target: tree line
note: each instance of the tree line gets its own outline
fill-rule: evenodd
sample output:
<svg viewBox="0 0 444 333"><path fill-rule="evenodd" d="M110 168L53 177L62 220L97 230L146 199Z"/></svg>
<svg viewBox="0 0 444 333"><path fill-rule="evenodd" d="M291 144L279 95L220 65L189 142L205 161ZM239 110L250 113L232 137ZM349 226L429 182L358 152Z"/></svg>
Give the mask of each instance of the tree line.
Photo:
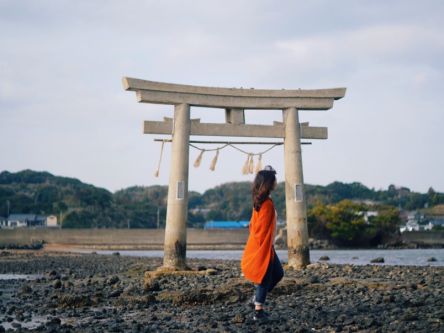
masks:
<svg viewBox="0 0 444 333"><path fill-rule="evenodd" d="M113 193L105 189L86 184L77 179L55 176L47 172L25 171L14 173L5 171L0 173L0 216L5 216L9 213L27 213L57 216L63 228L151 228L164 227L166 215L167 186L135 186L120 190ZM307 201L309 229L311 236L319 238L329 238L339 243L350 244L359 244L363 242L370 244L378 243L397 230L400 222L399 214L400 210L413 210L444 203L444 194L437 192L430 188L427 193L416 193L405 187L398 187L391 185L385 190L371 189L358 182L350 183L335 182L325 186L306 184L305 189ZM206 220L249 220L251 215L251 182L231 182L209 189L203 193L189 192L188 227L201 228ZM272 195L280 219L285 221L285 189L283 183L279 183ZM377 211L379 215L366 218L365 212Z"/></svg>

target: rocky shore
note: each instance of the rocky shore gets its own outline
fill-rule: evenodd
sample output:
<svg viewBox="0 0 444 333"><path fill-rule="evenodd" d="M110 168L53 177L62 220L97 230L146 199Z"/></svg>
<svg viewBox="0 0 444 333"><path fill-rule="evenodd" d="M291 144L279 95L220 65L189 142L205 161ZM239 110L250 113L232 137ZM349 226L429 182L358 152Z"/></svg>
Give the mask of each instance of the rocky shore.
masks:
<svg viewBox="0 0 444 333"><path fill-rule="evenodd" d="M335 265L316 263L301 271L286 270L285 278L271 294L267 303L271 318L265 323L254 322L248 301L253 294L253 286L240 277L239 261L198 260L187 260L192 272L169 274L156 274L156 269L162 262L160 258L140 258L115 255L48 253L37 251L0 251L0 331L73 332L440 332L444 331L444 267L370 266ZM27 276L8 276L2 274L19 274Z"/></svg>

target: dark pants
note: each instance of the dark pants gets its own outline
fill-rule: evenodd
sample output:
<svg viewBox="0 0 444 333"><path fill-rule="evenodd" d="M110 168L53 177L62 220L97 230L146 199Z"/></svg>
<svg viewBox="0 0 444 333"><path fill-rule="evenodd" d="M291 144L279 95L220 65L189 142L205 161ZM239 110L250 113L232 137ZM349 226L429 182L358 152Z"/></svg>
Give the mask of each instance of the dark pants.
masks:
<svg viewBox="0 0 444 333"><path fill-rule="evenodd" d="M274 249L273 250L274 254L274 258L270 262L265 275L260 285L256 285L255 301L255 305L261 305L265 303L266 296L268 292L272 291L277 284L284 276L284 272L282 266L278 257Z"/></svg>

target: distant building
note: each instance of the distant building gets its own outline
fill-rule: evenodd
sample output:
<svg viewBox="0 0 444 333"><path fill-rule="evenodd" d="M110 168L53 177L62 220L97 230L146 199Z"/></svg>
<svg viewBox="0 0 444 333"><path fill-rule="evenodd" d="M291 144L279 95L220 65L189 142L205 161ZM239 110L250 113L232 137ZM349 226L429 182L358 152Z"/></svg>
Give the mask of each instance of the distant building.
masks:
<svg viewBox="0 0 444 333"><path fill-rule="evenodd" d="M370 221L372 217L375 217L379 215L378 211L366 211L362 213L362 215L366 224L370 224Z"/></svg>
<svg viewBox="0 0 444 333"><path fill-rule="evenodd" d="M428 221L427 228L427 230L431 230L436 226L444 226L444 204L440 204L424 210L424 212Z"/></svg>
<svg viewBox="0 0 444 333"><path fill-rule="evenodd" d="M45 227L46 217L33 214L10 214L7 220L7 227L11 228L32 227Z"/></svg>
<svg viewBox="0 0 444 333"><path fill-rule="evenodd" d="M189 213L197 214L201 214L205 216L211 211L211 209L203 208L193 208L189 210L191 212Z"/></svg>
<svg viewBox="0 0 444 333"><path fill-rule="evenodd" d="M444 205L438 205L431 208L420 211L411 211L406 214L406 224L400 227L400 232L411 231L427 231L431 230L436 226L444 226Z"/></svg>
<svg viewBox="0 0 444 333"><path fill-rule="evenodd" d="M204 225L204 229L240 229L247 228L249 225L249 221L207 221Z"/></svg>
<svg viewBox="0 0 444 333"><path fill-rule="evenodd" d="M425 218L424 214L421 213L417 211L411 211L407 213L406 218L407 219L406 224L400 227L400 231L401 233L407 231L417 231L426 230L425 227L426 226L424 222Z"/></svg>
<svg viewBox="0 0 444 333"><path fill-rule="evenodd" d="M49 215L46 219L46 226L49 227L58 227L57 220L57 216L53 215Z"/></svg>
<svg viewBox="0 0 444 333"><path fill-rule="evenodd" d="M4 217L0 216L0 228L4 228L7 227L7 219Z"/></svg>
<svg viewBox="0 0 444 333"><path fill-rule="evenodd" d="M405 225L400 227L400 231L401 233L407 231L420 231L421 227L416 221L408 221Z"/></svg>
<svg viewBox="0 0 444 333"><path fill-rule="evenodd" d="M357 203L366 204L364 205L370 206L374 206L378 204L380 202L368 199L353 199L350 201Z"/></svg>
<svg viewBox="0 0 444 333"><path fill-rule="evenodd" d="M442 218L435 218L430 221L429 222L424 228L426 230L431 230L436 226L440 226L444 227L444 217L440 217Z"/></svg>

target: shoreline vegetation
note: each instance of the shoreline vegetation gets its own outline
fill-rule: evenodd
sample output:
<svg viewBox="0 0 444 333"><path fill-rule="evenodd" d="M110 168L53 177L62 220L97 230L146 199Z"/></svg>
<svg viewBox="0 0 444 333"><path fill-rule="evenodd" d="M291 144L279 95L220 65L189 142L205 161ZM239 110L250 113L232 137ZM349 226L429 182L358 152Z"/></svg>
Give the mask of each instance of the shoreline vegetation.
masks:
<svg viewBox="0 0 444 333"><path fill-rule="evenodd" d="M270 295L267 305L270 315L269 322L258 324L252 320L252 308L247 304L254 291L253 285L242 278L238 261L193 259L188 259L189 271L167 274L158 270L162 263L162 258L124 257L117 255L80 254L38 251L2 251L0 258L0 274L20 274L21 278L1 280L0 287L0 331L7 329L17 329L47 332L96 332L100 331L165 332L210 332L214 331L239 332L265 331L270 332L401 332L440 332L444 326L444 310L442 306L444 299L444 267L385 266L373 265L362 266L315 263L302 270L285 269L285 278ZM29 276L29 280L23 279L23 275Z"/></svg>
<svg viewBox="0 0 444 333"><path fill-rule="evenodd" d="M56 217L60 227L64 229L110 229L114 228L141 229L165 228L167 186L135 186L120 190L113 193L105 189L86 184L77 179L55 176L47 172L25 171L13 173L6 171L0 172L0 219L11 214L33 214ZM358 182L350 183L334 182L325 186L305 184L304 188L307 200L307 214L310 237L314 239L325 239L335 246L363 246L370 247L389 244L398 238L401 224L406 222L408 212L417 211L418 220L423 226L444 217L444 193L436 192L431 186L426 193L414 192L407 188L391 185L386 189L371 189ZM202 228L206 221L217 220L233 221L250 220L251 213L251 182L233 182L220 185L201 193L189 191L188 228ZM279 183L273 197L278 214L284 223L285 217L285 198L284 183ZM430 224L435 231L443 228L438 225Z"/></svg>

